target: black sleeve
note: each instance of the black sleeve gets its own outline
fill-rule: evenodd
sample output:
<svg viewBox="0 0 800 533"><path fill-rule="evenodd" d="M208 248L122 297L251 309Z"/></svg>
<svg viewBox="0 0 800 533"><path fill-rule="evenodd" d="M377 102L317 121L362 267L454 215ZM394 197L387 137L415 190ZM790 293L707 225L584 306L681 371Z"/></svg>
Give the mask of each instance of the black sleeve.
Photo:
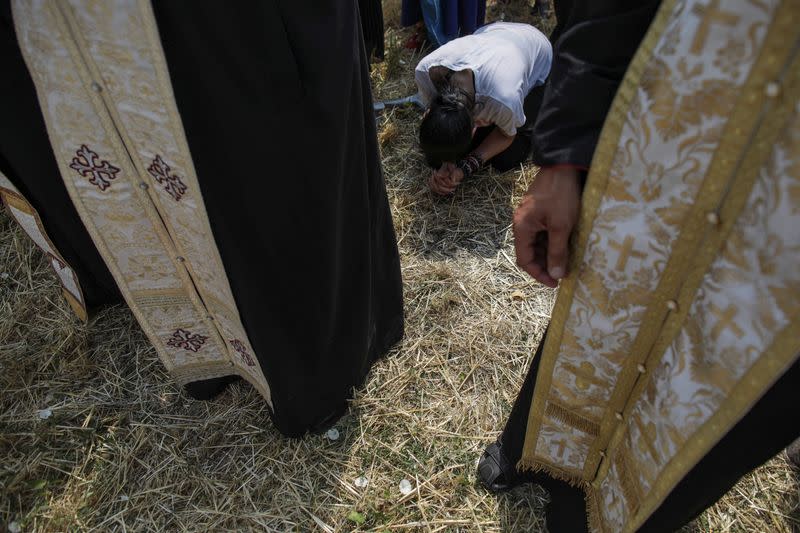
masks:
<svg viewBox="0 0 800 533"><path fill-rule="evenodd" d="M585 167L589 166L605 118L618 87L660 4L660 0L622 0L603 2L592 0L557 0L555 5L558 24L551 37L554 47L553 62L533 132L533 161L540 166L571 164Z"/></svg>

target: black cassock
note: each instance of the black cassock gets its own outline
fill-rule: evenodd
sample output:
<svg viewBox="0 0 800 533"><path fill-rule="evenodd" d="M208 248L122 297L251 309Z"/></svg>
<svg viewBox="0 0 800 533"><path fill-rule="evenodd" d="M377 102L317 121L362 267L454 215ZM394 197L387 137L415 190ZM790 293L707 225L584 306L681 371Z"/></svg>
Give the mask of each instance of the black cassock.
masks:
<svg viewBox="0 0 800 533"><path fill-rule="evenodd" d="M605 119L619 85L660 4L657 0L608 2L559 0L554 3L558 22L551 37L554 48L553 64L547 83L541 87L541 102L533 133L533 161L540 166L566 164L588 169ZM770 459L793 441L799 435L800 405L796 400L796 391L800 383L800 363L795 363L751 410L690 472L638 531L645 532L672 532L690 521L712 505L738 482L741 477ZM583 491L546 475L525 473L521 479L542 484L551 492L551 501L547 509L548 530L555 533L587 531L586 510ZM499 441L507 463L515 466L521 457L542 347L542 340Z"/></svg>
<svg viewBox="0 0 800 533"><path fill-rule="evenodd" d="M403 329L402 288L398 253L378 153L367 62L356 2L256 2L234 7L216 1L196 0L189 3L160 1L152 3L177 102L197 173L210 223L243 323L271 389L274 423L283 434L295 436L327 427L343 413L353 388L363 381L372 364L401 338ZM33 85L16 42L9 1L0 3L0 41L3 75L0 79L0 98L6 103L0 135L0 168L38 210L53 241L79 275L89 307L122 301L116 285L71 203L55 162ZM190 393L209 398L230 380L221 378L188 385Z"/></svg>

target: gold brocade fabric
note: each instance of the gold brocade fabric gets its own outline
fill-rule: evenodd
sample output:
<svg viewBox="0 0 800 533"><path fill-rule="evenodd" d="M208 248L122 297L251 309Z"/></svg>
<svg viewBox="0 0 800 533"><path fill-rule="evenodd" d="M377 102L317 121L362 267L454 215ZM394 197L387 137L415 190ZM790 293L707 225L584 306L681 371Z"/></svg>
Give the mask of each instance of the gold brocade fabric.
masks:
<svg viewBox="0 0 800 533"><path fill-rule="evenodd" d="M126 300L170 373L181 383L233 374L244 376L270 401L269 387L245 333L212 232L177 108L150 3L143 0L16 0L11 4L20 47L35 85L54 153L71 199Z"/></svg>
<svg viewBox="0 0 800 533"><path fill-rule="evenodd" d="M540 363L521 467L546 471L587 489L590 529L606 532L635 531L655 510L679 481L750 408L800 354L800 231L800 32L800 4L793 1L729 0L665 1L631 65L604 126L584 194L572 272L562 285Z"/></svg>
<svg viewBox="0 0 800 533"><path fill-rule="evenodd" d="M63 295L74 312L82 321L86 322L88 318L87 310L82 290L77 276L75 272L58 251L45 230L41 219L38 213L2 172L0 172L0 202L5 205L9 213L47 258L48 262L61 283Z"/></svg>

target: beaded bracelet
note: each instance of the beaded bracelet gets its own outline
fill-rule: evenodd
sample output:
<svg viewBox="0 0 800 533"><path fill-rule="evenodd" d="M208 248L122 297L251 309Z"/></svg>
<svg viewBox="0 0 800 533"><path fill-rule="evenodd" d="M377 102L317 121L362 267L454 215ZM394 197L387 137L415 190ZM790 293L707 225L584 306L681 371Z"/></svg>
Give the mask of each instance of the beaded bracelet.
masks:
<svg viewBox="0 0 800 533"><path fill-rule="evenodd" d="M463 171L465 179L471 177L473 173L477 171L482 167L484 163L482 159L476 154L472 153L467 156L463 159L458 162L457 166Z"/></svg>

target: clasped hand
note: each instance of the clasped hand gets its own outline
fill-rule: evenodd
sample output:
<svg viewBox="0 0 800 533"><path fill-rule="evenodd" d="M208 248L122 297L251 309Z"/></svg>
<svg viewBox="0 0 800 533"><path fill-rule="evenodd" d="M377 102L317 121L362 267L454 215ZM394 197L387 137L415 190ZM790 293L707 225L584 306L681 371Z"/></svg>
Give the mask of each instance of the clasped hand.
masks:
<svg viewBox="0 0 800 533"><path fill-rule="evenodd" d="M464 174L462 170L452 162L445 162L439 169L433 171L429 180L430 189L435 193L441 195L447 195L452 194L464 178Z"/></svg>

